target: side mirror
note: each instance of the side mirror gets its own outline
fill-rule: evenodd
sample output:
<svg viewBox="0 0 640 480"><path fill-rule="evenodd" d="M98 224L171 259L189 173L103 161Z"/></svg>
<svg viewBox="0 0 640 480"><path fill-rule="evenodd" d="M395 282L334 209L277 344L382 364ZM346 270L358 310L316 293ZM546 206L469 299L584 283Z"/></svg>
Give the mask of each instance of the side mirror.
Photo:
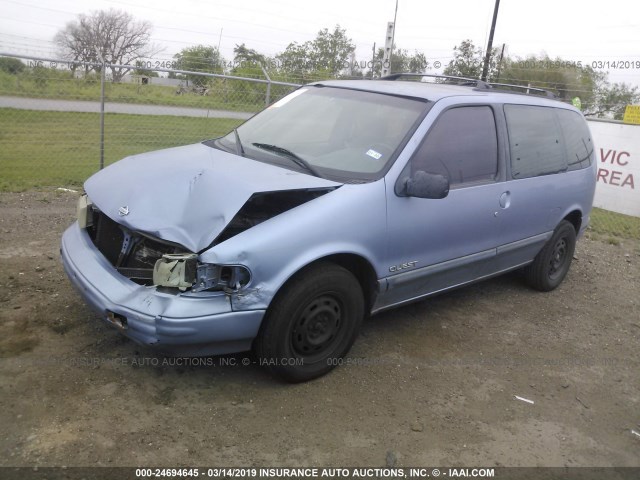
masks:
<svg viewBox="0 0 640 480"><path fill-rule="evenodd" d="M405 196L432 199L440 199L444 198L448 195L450 187L448 178L442 175L429 173L422 171L417 171L411 176L403 180L404 186L402 194Z"/></svg>

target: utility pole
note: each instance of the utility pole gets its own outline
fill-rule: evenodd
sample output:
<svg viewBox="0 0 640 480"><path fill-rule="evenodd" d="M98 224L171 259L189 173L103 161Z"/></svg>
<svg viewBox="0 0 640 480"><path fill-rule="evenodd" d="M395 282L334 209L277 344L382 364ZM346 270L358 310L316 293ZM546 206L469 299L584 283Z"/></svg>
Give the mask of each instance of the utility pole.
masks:
<svg viewBox="0 0 640 480"><path fill-rule="evenodd" d="M381 72L381 77L388 76L391 72L391 52L393 47L394 25L392 22L388 22L387 28L387 32L385 40L385 44Z"/></svg>
<svg viewBox="0 0 640 480"><path fill-rule="evenodd" d="M398 0L396 0L396 3L394 15L393 28L391 43L391 50L389 56L389 73L393 73L391 71L391 63L393 50L394 46L395 38L396 23L397 17L398 4Z"/></svg>
<svg viewBox="0 0 640 480"><path fill-rule="evenodd" d="M494 10L491 28L487 46L481 79L482 81L486 81L488 73L489 65L492 51L492 47L493 39L498 12L500 0L496 0Z"/></svg>
<svg viewBox="0 0 640 480"><path fill-rule="evenodd" d="M395 38L395 29L397 16L398 4L398 0L396 0L396 4L394 16L394 21L388 23L387 28L387 33L385 43L385 47L383 59L383 63L381 71L381 76L383 77L391 73L391 66L392 54Z"/></svg>
<svg viewBox="0 0 640 480"><path fill-rule="evenodd" d="M372 50L372 54L371 71L371 79L375 78L374 77L374 73L376 56L376 43L374 42Z"/></svg>

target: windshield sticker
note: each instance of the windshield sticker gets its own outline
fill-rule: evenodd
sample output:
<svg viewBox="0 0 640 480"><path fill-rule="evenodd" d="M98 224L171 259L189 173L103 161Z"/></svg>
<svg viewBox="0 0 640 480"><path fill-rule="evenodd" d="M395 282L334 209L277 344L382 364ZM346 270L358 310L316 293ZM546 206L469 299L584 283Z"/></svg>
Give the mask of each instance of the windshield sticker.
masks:
<svg viewBox="0 0 640 480"><path fill-rule="evenodd" d="M365 154L377 160L379 160L382 156L382 154L372 149L369 149Z"/></svg>
<svg viewBox="0 0 640 480"><path fill-rule="evenodd" d="M305 88L302 88L295 91L283 98L273 104L269 107L267 108L278 108L284 105L290 101L294 98L307 91L309 90Z"/></svg>

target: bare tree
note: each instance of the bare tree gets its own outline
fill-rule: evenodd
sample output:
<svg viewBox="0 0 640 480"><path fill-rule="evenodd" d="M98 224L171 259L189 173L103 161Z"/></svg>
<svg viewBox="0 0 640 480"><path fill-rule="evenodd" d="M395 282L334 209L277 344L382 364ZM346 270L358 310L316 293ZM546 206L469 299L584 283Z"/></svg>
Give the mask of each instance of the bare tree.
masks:
<svg viewBox="0 0 640 480"><path fill-rule="evenodd" d="M60 47L65 58L74 61L92 62L99 63L104 62L117 65L133 65L130 67L110 67L112 76L114 82L119 82L126 73L135 67L135 61L158 53L159 49L150 44L150 37L152 26L149 21L138 21L131 14L119 10L111 9L107 11L95 11L88 15L80 14L77 20L69 22L64 29L58 32L54 38L54 42ZM85 72L102 70L99 66L85 66Z"/></svg>

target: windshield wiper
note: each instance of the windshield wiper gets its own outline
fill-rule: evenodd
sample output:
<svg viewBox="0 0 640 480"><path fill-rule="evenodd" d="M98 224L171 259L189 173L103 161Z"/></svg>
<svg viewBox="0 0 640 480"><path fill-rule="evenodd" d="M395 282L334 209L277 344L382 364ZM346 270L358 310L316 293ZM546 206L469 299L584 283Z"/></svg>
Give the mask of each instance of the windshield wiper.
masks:
<svg viewBox="0 0 640 480"><path fill-rule="evenodd" d="M234 128L235 141L237 154L243 157L245 156L244 148L243 147L238 133L237 128Z"/></svg>
<svg viewBox="0 0 640 480"><path fill-rule="evenodd" d="M323 178L316 168L308 162L293 152L285 148L276 145L261 143L252 143L252 145L265 150L280 154L292 160L298 165L302 167L315 176L321 178Z"/></svg>

